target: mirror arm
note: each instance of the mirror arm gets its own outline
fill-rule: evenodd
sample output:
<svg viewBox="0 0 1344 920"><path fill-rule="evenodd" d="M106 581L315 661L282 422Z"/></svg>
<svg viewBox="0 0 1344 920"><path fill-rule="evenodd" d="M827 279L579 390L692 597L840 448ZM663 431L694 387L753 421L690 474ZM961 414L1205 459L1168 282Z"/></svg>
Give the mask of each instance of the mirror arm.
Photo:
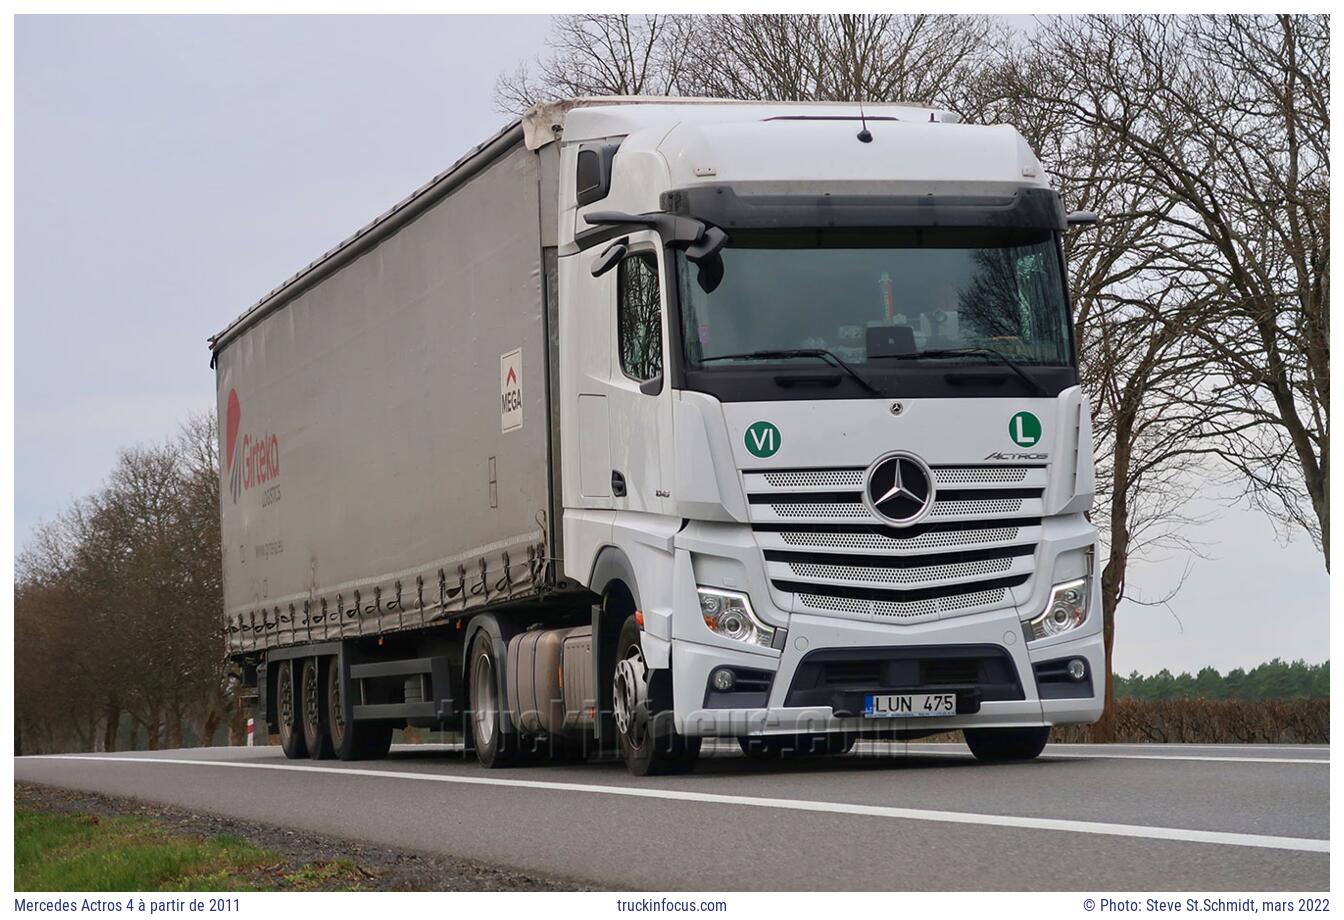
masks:
<svg viewBox="0 0 1344 920"><path fill-rule="evenodd" d="M609 271L625 256L628 248L629 238L625 237L614 242L607 247L603 251L593 263L591 269L592 277L599 277Z"/></svg>

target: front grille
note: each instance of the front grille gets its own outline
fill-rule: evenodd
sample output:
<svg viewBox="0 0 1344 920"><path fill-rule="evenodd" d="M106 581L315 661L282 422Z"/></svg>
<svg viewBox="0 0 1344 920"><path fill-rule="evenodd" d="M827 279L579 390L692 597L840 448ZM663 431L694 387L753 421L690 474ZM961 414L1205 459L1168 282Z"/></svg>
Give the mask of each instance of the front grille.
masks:
<svg viewBox="0 0 1344 920"><path fill-rule="evenodd" d="M1028 583L1034 572L1034 557L1040 533L1046 470L1043 466L948 466L932 468L938 489L927 518L914 527L896 529L872 514L863 500L864 468L784 470L745 473L749 510L757 542L763 550L773 589L794 595L798 609L824 615L883 622L918 622L1000 606L1011 600L1007 590Z"/></svg>

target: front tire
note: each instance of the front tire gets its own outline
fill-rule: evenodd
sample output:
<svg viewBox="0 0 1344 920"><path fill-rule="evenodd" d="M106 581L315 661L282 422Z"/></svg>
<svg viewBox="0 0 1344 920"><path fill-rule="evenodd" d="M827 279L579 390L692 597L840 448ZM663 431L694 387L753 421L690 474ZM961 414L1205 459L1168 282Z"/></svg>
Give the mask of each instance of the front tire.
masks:
<svg viewBox="0 0 1344 920"><path fill-rule="evenodd" d="M963 731L965 741L978 761L990 763L1033 760L1040 755L1048 742L1050 731L1048 726L1039 727L1008 729L967 729Z"/></svg>
<svg viewBox="0 0 1344 920"><path fill-rule="evenodd" d="M287 759L304 759L309 755L301 723L300 706L297 696L293 672L293 661L287 660L279 663L276 673L276 701L277 733L280 739L282 749Z"/></svg>
<svg viewBox="0 0 1344 920"><path fill-rule="evenodd" d="M662 775L690 772L700 752L701 738L678 734L671 723L671 712L650 713L648 701L649 672L642 653L639 625L632 615L622 626L617 648L616 666L613 678L613 709L621 751L629 772L637 776Z"/></svg>

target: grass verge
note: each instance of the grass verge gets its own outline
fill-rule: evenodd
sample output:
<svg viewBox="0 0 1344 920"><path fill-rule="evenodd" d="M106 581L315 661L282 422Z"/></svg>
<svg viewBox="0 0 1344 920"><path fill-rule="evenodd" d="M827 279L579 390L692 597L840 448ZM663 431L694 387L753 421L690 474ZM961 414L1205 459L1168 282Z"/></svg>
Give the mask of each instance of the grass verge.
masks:
<svg viewBox="0 0 1344 920"><path fill-rule="evenodd" d="M185 891L360 890L370 874L349 860L314 863L297 863L231 835L201 837L176 832L147 817L54 813L16 807L15 814L15 890L20 891Z"/></svg>

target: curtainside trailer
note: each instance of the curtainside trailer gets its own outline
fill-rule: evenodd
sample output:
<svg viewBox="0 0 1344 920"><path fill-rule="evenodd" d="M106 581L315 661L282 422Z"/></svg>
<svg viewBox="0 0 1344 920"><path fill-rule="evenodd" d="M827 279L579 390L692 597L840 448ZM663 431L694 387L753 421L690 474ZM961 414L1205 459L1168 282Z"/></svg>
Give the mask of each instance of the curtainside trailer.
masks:
<svg viewBox="0 0 1344 920"><path fill-rule="evenodd" d="M965 125L952 113L914 104L774 104L685 99L575 99L538 106L259 301L210 340L219 404L226 647L288 757L380 758L398 726L454 729L485 766L618 750L635 774L689 770L705 737L732 738L751 756L847 752L858 737L906 738L959 729L981 760L1034 758L1052 726L1098 719L1105 673L1090 506L1094 485L1087 402L1079 386L1064 268L1063 232L1092 215L1066 214L1035 156L1013 127Z"/></svg>

